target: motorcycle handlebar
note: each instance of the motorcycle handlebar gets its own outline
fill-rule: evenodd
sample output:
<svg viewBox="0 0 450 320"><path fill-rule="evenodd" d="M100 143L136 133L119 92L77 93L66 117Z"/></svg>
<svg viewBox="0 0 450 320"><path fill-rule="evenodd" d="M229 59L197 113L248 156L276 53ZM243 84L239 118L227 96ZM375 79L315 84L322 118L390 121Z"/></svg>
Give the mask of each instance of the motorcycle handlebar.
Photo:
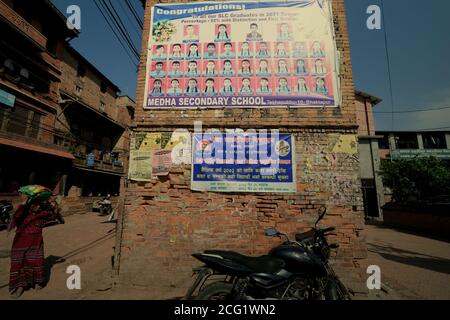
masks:
<svg viewBox="0 0 450 320"><path fill-rule="evenodd" d="M322 233L325 233L333 231L337 228L334 227L330 227L320 230Z"/></svg>

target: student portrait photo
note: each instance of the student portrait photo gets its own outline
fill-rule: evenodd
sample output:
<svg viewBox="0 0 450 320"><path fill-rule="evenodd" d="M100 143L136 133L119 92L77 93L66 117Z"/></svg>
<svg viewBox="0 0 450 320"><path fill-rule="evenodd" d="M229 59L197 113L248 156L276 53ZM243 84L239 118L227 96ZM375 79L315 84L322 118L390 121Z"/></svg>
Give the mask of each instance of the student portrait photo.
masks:
<svg viewBox="0 0 450 320"><path fill-rule="evenodd" d="M200 94L200 89L199 91L198 83L196 79L195 79L192 78L187 81L187 85L185 91L185 95L191 96L195 96Z"/></svg>
<svg viewBox="0 0 450 320"><path fill-rule="evenodd" d="M305 95L310 93L310 89L305 78L303 77L301 77L297 79L297 82L294 89L295 93L297 93L301 95Z"/></svg>
<svg viewBox="0 0 450 320"><path fill-rule="evenodd" d="M152 60L166 60L167 56L166 54L165 47L164 45L155 45L157 46L153 46L154 50L152 57Z"/></svg>
<svg viewBox="0 0 450 320"><path fill-rule="evenodd" d="M314 92L318 94L327 96L330 94L326 85L325 78L319 77L315 80Z"/></svg>
<svg viewBox="0 0 450 320"><path fill-rule="evenodd" d="M186 54L186 59L189 60L196 60L200 58L199 47L200 46L196 43L195 43L188 45L188 50Z"/></svg>
<svg viewBox="0 0 450 320"><path fill-rule="evenodd" d="M259 79L260 82L258 87L257 89L257 93L260 94L272 94L272 90L270 87L270 83L268 78L264 77Z"/></svg>
<svg viewBox="0 0 450 320"><path fill-rule="evenodd" d="M245 95L249 95L254 93L254 92L251 86L251 79L247 77L241 79L241 86L239 90L239 93Z"/></svg>
<svg viewBox="0 0 450 320"><path fill-rule="evenodd" d="M305 42L294 42L293 47L293 57L296 58L304 58L308 57L308 52L307 47Z"/></svg>
<svg viewBox="0 0 450 320"><path fill-rule="evenodd" d="M289 75L290 73L287 63L288 62L284 59L279 59L281 60L278 60L275 72L276 75Z"/></svg>
<svg viewBox="0 0 450 320"><path fill-rule="evenodd" d="M180 96L182 95L182 91L179 79L174 79L170 80L170 86L167 90L167 95L170 96Z"/></svg>
<svg viewBox="0 0 450 320"><path fill-rule="evenodd" d="M213 41L220 42L228 42L231 40L230 35L230 25L224 24L220 24L216 26L216 33L215 40Z"/></svg>
<svg viewBox="0 0 450 320"><path fill-rule="evenodd" d="M183 41L186 42L198 42L199 40L199 26L197 25L186 25L185 27L184 25Z"/></svg>
<svg viewBox="0 0 450 320"><path fill-rule="evenodd" d="M278 29L277 40L280 41L289 41L293 40L292 36L291 25L290 25L287 23L280 23L282 24L278 24Z"/></svg>
<svg viewBox="0 0 450 320"><path fill-rule="evenodd" d="M257 45L258 48L257 53L257 57L260 58L267 58L271 57L270 49L268 44L266 43L268 42L259 42Z"/></svg>
<svg viewBox="0 0 450 320"><path fill-rule="evenodd" d="M304 75L308 74L308 70L306 66L306 63L304 59L299 59L295 61L295 74L298 75Z"/></svg>
<svg viewBox="0 0 450 320"><path fill-rule="evenodd" d="M242 76L251 76L253 75L253 71L250 60L245 59L245 60L240 61L239 75Z"/></svg>
<svg viewBox="0 0 450 320"><path fill-rule="evenodd" d="M252 58L253 56L253 46L251 43L247 42L242 42L241 44L240 42L239 58Z"/></svg>
<svg viewBox="0 0 450 320"><path fill-rule="evenodd" d="M312 74L315 75L323 75L327 73L327 69L324 65L324 60L322 59L316 59L314 62L314 66L312 70Z"/></svg>
<svg viewBox="0 0 450 320"><path fill-rule="evenodd" d="M203 76L208 77L214 77L218 76L218 73L216 65L216 61L212 60L208 60L210 61L204 61Z"/></svg>
<svg viewBox="0 0 450 320"><path fill-rule="evenodd" d="M154 63L153 67L153 71L151 71L150 76L153 78L164 78L166 75L165 67L165 63L163 62L157 61L159 62Z"/></svg>
<svg viewBox="0 0 450 320"><path fill-rule="evenodd" d="M204 59L217 59L218 57L216 44L214 43L207 43L206 45L205 43L204 53L203 55Z"/></svg>
<svg viewBox="0 0 450 320"><path fill-rule="evenodd" d="M204 92L203 90L204 95L213 95L217 94L217 91L215 87L215 80L212 78L207 78L205 81Z"/></svg>
<svg viewBox="0 0 450 320"><path fill-rule="evenodd" d="M183 73L181 63L180 61L173 61L171 65L170 71L169 73L169 77L172 78L178 78L183 76Z"/></svg>
<svg viewBox="0 0 450 320"><path fill-rule="evenodd" d="M288 58L289 56L288 44L284 42L277 42L276 44L274 56L276 58Z"/></svg>
<svg viewBox="0 0 450 320"><path fill-rule="evenodd" d="M276 93L280 95L284 95L289 94L291 93L291 89L288 82L287 78L283 77L282 77L278 79L278 84L276 88Z"/></svg>
<svg viewBox="0 0 450 320"><path fill-rule="evenodd" d="M185 74L188 77L196 77L200 76L199 66L198 65L197 61L191 61L187 62L187 68Z"/></svg>
<svg viewBox="0 0 450 320"><path fill-rule="evenodd" d="M260 59L259 61L259 65L257 71L257 75L260 76L270 76L271 74L271 70L269 62L267 59Z"/></svg>
<svg viewBox="0 0 450 320"><path fill-rule="evenodd" d="M254 23L251 23L250 26L250 31L247 35L246 37L246 41L262 41L263 39L261 33L259 33L258 28L258 24Z"/></svg>
<svg viewBox="0 0 450 320"><path fill-rule="evenodd" d="M233 76L236 74L234 68L234 60L233 62L230 60L225 60L223 63L223 65L221 73L222 76Z"/></svg>
<svg viewBox="0 0 450 320"><path fill-rule="evenodd" d="M170 59L173 60L180 60L184 58L184 45L178 43L171 45L171 50Z"/></svg>
<svg viewBox="0 0 450 320"><path fill-rule="evenodd" d="M151 85L150 84L150 89L149 96L155 97L159 97L164 96L164 91L162 81L161 79L155 79Z"/></svg>
<svg viewBox="0 0 450 320"><path fill-rule="evenodd" d="M222 47L221 56L222 59L233 59L237 56L236 55L234 51L234 47L232 43L230 42L226 42L228 43L224 43Z"/></svg>
<svg viewBox="0 0 450 320"><path fill-rule="evenodd" d="M319 41L314 41L311 48L311 56L315 58L321 58L325 57L325 53L324 49Z"/></svg>
<svg viewBox="0 0 450 320"><path fill-rule="evenodd" d="M232 79L228 78L225 78L223 81L223 85L220 91L221 94L224 95L234 95L235 91L236 92L234 87Z"/></svg>

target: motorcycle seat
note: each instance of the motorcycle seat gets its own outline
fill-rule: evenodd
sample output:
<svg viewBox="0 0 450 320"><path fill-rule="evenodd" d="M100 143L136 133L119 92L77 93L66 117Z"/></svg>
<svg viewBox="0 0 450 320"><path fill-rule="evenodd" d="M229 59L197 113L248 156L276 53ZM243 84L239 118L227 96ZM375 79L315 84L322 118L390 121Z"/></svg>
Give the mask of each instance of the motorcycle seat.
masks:
<svg viewBox="0 0 450 320"><path fill-rule="evenodd" d="M215 250L206 250L204 254L218 255L226 259L232 260L245 266L252 270L256 273L277 273L283 268L285 264L283 260L268 255L258 256L256 257L243 255L233 251Z"/></svg>
<svg viewBox="0 0 450 320"><path fill-rule="evenodd" d="M305 232L295 234L295 237L297 241L301 241L314 236L314 235L316 231L313 229L310 230Z"/></svg>

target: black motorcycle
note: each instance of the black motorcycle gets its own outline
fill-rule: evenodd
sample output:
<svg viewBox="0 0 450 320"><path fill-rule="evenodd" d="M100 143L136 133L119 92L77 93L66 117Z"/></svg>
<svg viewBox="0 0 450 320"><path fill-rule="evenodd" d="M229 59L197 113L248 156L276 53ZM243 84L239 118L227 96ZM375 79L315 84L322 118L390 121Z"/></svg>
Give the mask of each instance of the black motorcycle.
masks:
<svg viewBox="0 0 450 320"><path fill-rule="evenodd" d="M10 222L13 209L13 206L11 202L10 201L2 200L0 202L0 228L4 228L8 226Z"/></svg>
<svg viewBox="0 0 450 320"><path fill-rule="evenodd" d="M211 300L243 300L266 299L289 300L345 300L350 299L349 292L341 282L328 262L330 255L330 249L337 248L337 244L328 244L326 238L335 228L320 229L316 226L324 216L327 208L322 207L319 211L319 216L313 228L307 232L295 234L296 240L290 240L288 236L273 228L265 229L265 235L272 237L284 237L285 241L280 245L272 249L268 255L257 257L246 256L232 251L208 250L203 253L196 253L192 256L206 264L202 267L194 269L194 275L197 274L196 280L186 294L185 299Z"/></svg>

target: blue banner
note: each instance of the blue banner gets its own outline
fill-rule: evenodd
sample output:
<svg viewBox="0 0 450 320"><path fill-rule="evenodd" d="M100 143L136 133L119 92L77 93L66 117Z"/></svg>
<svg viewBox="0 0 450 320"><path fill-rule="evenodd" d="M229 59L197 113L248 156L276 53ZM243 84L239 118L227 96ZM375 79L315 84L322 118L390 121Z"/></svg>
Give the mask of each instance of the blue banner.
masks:
<svg viewBox="0 0 450 320"><path fill-rule="evenodd" d="M199 191L238 192L288 192L296 192L295 173L295 150L293 138L290 134L262 133L245 133L227 132L226 134L214 133L193 134L193 157L191 189Z"/></svg>
<svg viewBox="0 0 450 320"><path fill-rule="evenodd" d="M228 12L246 10L268 8L286 8L295 7L300 8L312 4L318 0L298 0L296 1L264 2L221 2L205 2L182 4L165 4L162 6L158 5L154 6L153 21L155 22L168 20L172 20L195 16Z"/></svg>
<svg viewBox="0 0 450 320"><path fill-rule="evenodd" d="M15 104L16 97L13 95L5 91L0 89L0 103L5 105L11 108L13 108Z"/></svg>

